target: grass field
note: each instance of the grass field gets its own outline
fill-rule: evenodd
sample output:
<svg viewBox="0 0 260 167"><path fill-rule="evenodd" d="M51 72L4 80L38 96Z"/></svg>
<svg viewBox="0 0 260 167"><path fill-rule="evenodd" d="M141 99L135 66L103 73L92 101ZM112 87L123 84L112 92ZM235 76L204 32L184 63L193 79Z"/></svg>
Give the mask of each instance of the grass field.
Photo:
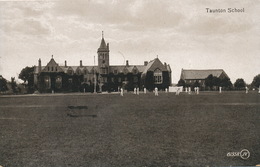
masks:
<svg viewBox="0 0 260 167"><path fill-rule="evenodd" d="M214 92L202 92L198 95L188 95L184 93L177 96L171 93L161 93L156 98L152 93L136 95L129 93L121 97L117 94L66 94L19 96L0 96L0 163L3 167L24 166L85 166L89 167L130 166L147 167L152 166L156 167L195 166L240 166L260 164L260 94L253 92L246 94L242 92L225 92L221 94ZM247 160L239 157L228 157L227 152L239 152L243 149L250 150L250 156Z"/></svg>

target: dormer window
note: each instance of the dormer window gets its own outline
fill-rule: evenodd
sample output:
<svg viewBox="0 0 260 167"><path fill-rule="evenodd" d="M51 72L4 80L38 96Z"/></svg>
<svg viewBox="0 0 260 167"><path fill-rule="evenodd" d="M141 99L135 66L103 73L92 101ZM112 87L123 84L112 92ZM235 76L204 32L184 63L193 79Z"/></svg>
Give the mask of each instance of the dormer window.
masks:
<svg viewBox="0 0 260 167"><path fill-rule="evenodd" d="M118 75L118 70L116 68L114 71L115 76L117 73Z"/></svg>
<svg viewBox="0 0 260 167"><path fill-rule="evenodd" d="M68 70L67 74L68 73L70 75L74 74L73 73L73 71L72 70Z"/></svg>

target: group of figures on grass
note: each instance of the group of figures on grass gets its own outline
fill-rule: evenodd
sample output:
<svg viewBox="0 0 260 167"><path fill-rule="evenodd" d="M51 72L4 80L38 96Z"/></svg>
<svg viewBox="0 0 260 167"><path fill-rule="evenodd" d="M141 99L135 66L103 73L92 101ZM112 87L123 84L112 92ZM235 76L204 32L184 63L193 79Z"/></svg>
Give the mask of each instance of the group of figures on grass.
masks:
<svg viewBox="0 0 260 167"><path fill-rule="evenodd" d="M219 91L220 93L224 90L242 90L246 91L247 94L249 90L257 90L257 88L260 93L260 74L256 75L258 76L255 76L251 84L249 85L246 84L243 79L237 79L235 83L233 84L228 80L223 80L211 79L215 77L209 76L209 77L205 79L205 83L206 87L202 88L200 84L198 82L194 82L191 86L190 84L185 82L184 80L180 79L177 85L178 86L183 86L186 93L192 92L192 89L195 93L197 92L207 90L212 90ZM17 94L34 93L35 91L33 85L33 78L31 74L32 70L30 71L29 67L26 67L26 71L25 69L20 73L19 78L23 80L25 82L21 84L17 84L14 77L11 78L11 82L6 79L1 75L0 76L0 93L3 94ZM145 88L140 89L139 87L135 87L132 91L134 91L136 95L137 93L138 95L140 91L143 91L143 93L150 91L156 92L156 86L153 90L148 90ZM168 93L168 88L165 88L164 91ZM118 88L118 91L121 92L121 89L125 89L123 88ZM87 90L82 90L83 93ZM94 89L91 91L89 92L94 92Z"/></svg>
<svg viewBox="0 0 260 167"><path fill-rule="evenodd" d="M185 87L185 93L188 94L192 94L192 92L191 87ZM177 87L176 92L175 90L176 95L180 95L180 92L182 92L183 87ZM133 94L138 95L140 94L140 92L139 88L134 88ZM119 88L118 90L120 94L120 96L124 96L124 90L123 88ZM198 87L194 87L194 92L195 94L199 94L200 88ZM153 93L154 93L156 97L157 96L159 95L158 90L158 89L156 86L155 89L154 88ZM248 92L249 94L249 89L246 85L245 90L246 95ZM143 89L143 94L146 94L147 92L146 88ZM222 91L222 87L219 87L219 92L221 95ZM167 93L170 91L166 88L164 92ZM258 92L260 95L260 86L259 84ZM253 90L255 90L254 88Z"/></svg>

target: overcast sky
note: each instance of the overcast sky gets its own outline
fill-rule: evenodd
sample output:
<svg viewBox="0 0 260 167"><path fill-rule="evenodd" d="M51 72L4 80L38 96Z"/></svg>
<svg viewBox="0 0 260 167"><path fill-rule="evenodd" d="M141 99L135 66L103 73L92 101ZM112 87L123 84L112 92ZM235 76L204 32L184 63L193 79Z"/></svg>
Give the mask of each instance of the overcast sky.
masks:
<svg viewBox="0 0 260 167"><path fill-rule="evenodd" d="M251 83L254 76L260 73L260 0L149 0L87 0L75 0L35 1L31 0L23 1L0 1L0 74L9 80L11 76L17 77L23 67L38 65L38 58L42 59L42 65L46 65L53 55L57 63L63 66L66 59L69 65L79 65L79 61L83 60L83 65L93 65L101 39L101 32L104 31L105 41L110 43L110 65L124 65L128 59L130 64L141 65L145 61L154 59L157 55L162 62L167 62L172 67L173 83L177 83L180 77L181 69L224 69L233 82L238 78L243 78L247 83ZM206 8L217 9L244 8L244 13L207 13Z"/></svg>

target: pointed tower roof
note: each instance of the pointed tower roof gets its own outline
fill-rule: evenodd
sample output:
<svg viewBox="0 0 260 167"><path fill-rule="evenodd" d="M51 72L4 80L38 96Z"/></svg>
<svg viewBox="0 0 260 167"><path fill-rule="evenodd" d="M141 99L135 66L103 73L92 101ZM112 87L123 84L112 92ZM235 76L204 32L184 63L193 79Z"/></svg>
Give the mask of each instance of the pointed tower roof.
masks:
<svg viewBox="0 0 260 167"><path fill-rule="evenodd" d="M102 51L100 52L105 51L109 51L109 50L104 39L104 35L102 30L102 38L100 46L98 50L98 52Z"/></svg>

